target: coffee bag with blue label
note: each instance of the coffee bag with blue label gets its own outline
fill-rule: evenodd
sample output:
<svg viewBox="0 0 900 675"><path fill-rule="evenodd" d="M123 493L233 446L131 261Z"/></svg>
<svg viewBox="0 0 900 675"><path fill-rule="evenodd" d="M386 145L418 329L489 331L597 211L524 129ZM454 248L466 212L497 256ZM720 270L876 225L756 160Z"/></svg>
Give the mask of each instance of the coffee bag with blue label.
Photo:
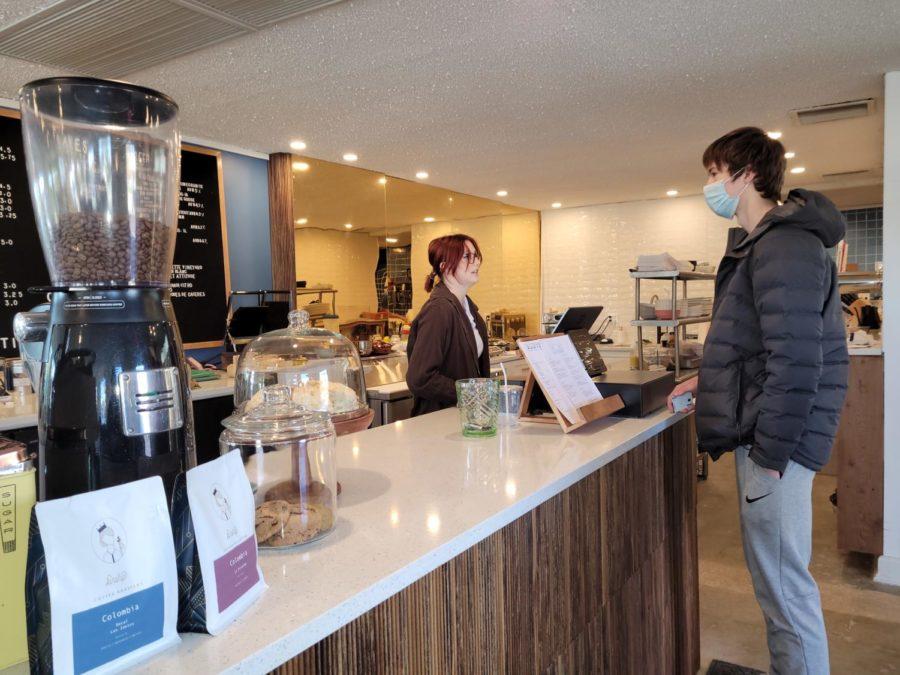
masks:
<svg viewBox="0 0 900 675"><path fill-rule="evenodd" d="M32 671L111 673L122 671L179 642L176 628L177 606L177 579L171 526L163 483L157 476L110 488L36 504L36 538L29 551L28 578L34 588L46 588L46 592L26 592Z"/></svg>
<svg viewBox="0 0 900 675"><path fill-rule="evenodd" d="M180 631L220 633L255 601L266 588L257 559L254 497L243 467L240 451L235 451L190 470L176 482L172 515L179 575L179 618L178 627Z"/></svg>

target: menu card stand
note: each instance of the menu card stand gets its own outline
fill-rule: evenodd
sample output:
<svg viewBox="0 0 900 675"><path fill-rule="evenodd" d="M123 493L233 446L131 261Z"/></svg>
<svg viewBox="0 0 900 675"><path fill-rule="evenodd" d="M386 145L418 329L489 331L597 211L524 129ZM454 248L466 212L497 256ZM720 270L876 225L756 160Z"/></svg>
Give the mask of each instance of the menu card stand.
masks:
<svg viewBox="0 0 900 675"><path fill-rule="evenodd" d="M522 353L531 368L526 381L519 412L519 419L524 422L548 424L560 424L564 433L568 433L598 419L606 417L624 408L624 403L619 394L580 406L576 409L584 420L571 420L562 412L553 395L553 388L542 382L539 372L540 368L535 367L526 349L521 349ZM537 394L536 387L540 390L553 412L552 416L545 414L535 414L533 410L534 400ZM572 343L568 335L561 334L518 339L519 344L539 340L564 340ZM587 378L586 369L584 373Z"/></svg>

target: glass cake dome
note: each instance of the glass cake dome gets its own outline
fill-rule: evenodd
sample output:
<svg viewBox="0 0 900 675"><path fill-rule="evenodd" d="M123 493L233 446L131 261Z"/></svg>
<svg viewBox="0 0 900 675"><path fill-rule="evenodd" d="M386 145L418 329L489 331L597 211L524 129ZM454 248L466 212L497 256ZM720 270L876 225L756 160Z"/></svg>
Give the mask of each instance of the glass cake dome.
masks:
<svg viewBox="0 0 900 675"><path fill-rule="evenodd" d="M263 388L277 384L290 386L293 402L309 410L328 413L339 434L365 429L371 421L372 413L367 404L364 373L357 349L346 337L321 328L311 327L308 312L295 310L289 313L289 324L287 328L262 334L247 345L241 354L236 370L235 405L238 410L249 411L263 403Z"/></svg>

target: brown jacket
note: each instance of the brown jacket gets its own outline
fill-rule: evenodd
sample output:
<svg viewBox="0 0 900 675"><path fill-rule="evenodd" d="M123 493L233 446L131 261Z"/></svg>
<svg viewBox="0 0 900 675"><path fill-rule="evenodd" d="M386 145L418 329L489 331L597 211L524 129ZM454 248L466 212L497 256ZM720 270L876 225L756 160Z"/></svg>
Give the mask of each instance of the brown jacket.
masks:
<svg viewBox="0 0 900 675"><path fill-rule="evenodd" d="M456 405L455 380L477 377L489 377L490 362L486 324L478 312L478 307L467 297L468 303L484 345L481 357L477 358L477 347L471 324L460 301L442 284L438 284L412 323L407 348L409 361L407 383L414 398L413 416L434 412Z"/></svg>

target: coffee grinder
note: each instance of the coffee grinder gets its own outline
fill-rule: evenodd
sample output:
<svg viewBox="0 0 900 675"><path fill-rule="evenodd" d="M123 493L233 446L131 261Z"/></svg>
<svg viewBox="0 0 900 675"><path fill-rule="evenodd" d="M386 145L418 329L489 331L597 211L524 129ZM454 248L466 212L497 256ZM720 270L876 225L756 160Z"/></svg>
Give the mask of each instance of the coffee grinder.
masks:
<svg viewBox="0 0 900 675"><path fill-rule="evenodd" d="M39 290L50 295L49 309L16 315L15 333L39 394L39 499L46 500L103 488L154 475L162 476L168 494L178 472L196 465L188 372L170 298L169 285L176 238L180 164L180 137L177 127L178 105L166 95L143 87L89 78L67 77L33 81L19 92L25 152L35 216L53 287Z"/></svg>

